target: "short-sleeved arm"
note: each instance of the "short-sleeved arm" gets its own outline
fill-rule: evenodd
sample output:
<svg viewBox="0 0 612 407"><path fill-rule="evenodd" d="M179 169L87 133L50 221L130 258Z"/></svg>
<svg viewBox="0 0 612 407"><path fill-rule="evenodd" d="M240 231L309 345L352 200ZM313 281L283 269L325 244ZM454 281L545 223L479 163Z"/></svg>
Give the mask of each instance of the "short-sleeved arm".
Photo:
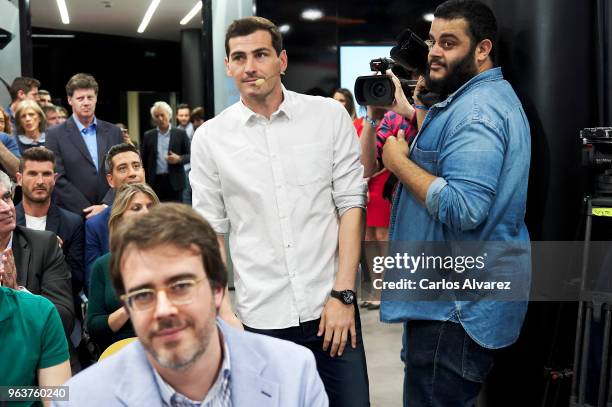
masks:
<svg viewBox="0 0 612 407"><path fill-rule="evenodd" d="M38 368L42 369L54 366L64 362L69 359L68 345L67 341L59 314L56 308L45 300L46 304L45 311L45 321L41 335L41 355Z"/></svg>
<svg viewBox="0 0 612 407"><path fill-rule="evenodd" d="M193 206L210 224L214 231L218 234L228 234L230 227L230 222L227 215L220 182L219 172L216 164L214 156L211 152L209 142L204 124L197 129L194 135L191 147L191 171L189 177L192 189Z"/></svg>

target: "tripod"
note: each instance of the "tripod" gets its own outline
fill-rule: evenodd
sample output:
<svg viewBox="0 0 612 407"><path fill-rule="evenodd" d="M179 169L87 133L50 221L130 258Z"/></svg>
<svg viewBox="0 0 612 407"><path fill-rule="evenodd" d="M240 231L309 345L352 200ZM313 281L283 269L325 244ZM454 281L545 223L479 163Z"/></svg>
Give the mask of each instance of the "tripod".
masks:
<svg viewBox="0 0 612 407"><path fill-rule="evenodd" d="M587 281L593 217L612 217L612 197L606 196L599 196L595 197L586 197L586 222L581 273L581 283L574 354L572 385L569 407L595 407L586 401L587 378L590 347L592 341L591 332L593 322L600 323L603 315L603 337L601 357L601 368L599 376L598 388L597 407L612 407L612 372L610 368L610 338L612 322L612 293L592 290L587 290Z"/></svg>

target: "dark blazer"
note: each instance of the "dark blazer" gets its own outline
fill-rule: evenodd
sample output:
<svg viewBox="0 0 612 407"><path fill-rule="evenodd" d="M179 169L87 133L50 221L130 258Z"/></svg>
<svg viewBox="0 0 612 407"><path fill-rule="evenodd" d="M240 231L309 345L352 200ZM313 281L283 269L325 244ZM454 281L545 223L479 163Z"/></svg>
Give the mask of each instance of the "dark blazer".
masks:
<svg viewBox="0 0 612 407"><path fill-rule="evenodd" d="M62 250L66 261L71 271L73 296L77 297L79 292L83 288L84 278L84 225L81 217L56 205L51 202L47 215L46 226L45 230L52 232L61 238L62 242ZM22 202L15 206L17 219L17 225L26 227L26 220Z"/></svg>
<svg viewBox="0 0 612 407"><path fill-rule="evenodd" d="M57 308L67 336L72 332L75 316L72 295L70 272L56 236L53 232L32 230L17 225L13 233L12 247L17 273L17 283L34 294L41 295L50 300Z"/></svg>
<svg viewBox="0 0 612 407"><path fill-rule="evenodd" d="M190 162L190 140L184 130L172 127L170 131L170 135L169 150L181 156L181 162L178 164L168 164L168 174L170 183L173 189L177 191L184 189L187 182L183 165ZM146 181L152 188L156 188L155 182L157 153L158 131L156 127L145 132L143 140L141 144L141 155L143 163L145 169Z"/></svg>
<svg viewBox="0 0 612 407"><path fill-rule="evenodd" d="M104 167L104 158L111 146L122 143L121 131L113 124L97 119L97 142L99 170L97 170L85 143L72 115L65 123L49 128L46 132L46 147L54 152L56 161L56 170L59 175L54 192L55 201L61 207L81 215L83 209L89 206L102 203L104 198L110 187L107 182Z"/></svg>
<svg viewBox="0 0 612 407"><path fill-rule="evenodd" d="M85 290L88 292L93 263L100 257L109 252L109 233L108 224L110 217L112 206L109 206L99 213L86 220L85 225Z"/></svg>

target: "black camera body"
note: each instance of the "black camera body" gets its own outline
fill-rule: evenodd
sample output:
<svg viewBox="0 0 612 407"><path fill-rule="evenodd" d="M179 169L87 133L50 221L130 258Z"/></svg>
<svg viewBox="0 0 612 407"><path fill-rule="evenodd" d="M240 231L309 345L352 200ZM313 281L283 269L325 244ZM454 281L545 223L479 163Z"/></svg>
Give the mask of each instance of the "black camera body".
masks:
<svg viewBox="0 0 612 407"><path fill-rule="evenodd" d="M612 195L612 127L598 127L594 128L586 128L580 131L580 138L582 142L582 165L595 172L595 178L594 193L601 195Z"/></svg>
<svg viewBox="0 0 612 407"><path fill-rule="evenodd" d="M415 71L422 76L427 71L427 59L429 48L425 42L409 29L405 29L398 38L397 43L390 51L391 58L377 58L369 62L371 71L384 73L381 75L361 76L356 79L354 92L357 103L361 105L389 105L394 101L395 87L393 81L383 74L390 68L399 79L404 93L410 95L416 85L416 81L407 77L407 71Z"/></svg>

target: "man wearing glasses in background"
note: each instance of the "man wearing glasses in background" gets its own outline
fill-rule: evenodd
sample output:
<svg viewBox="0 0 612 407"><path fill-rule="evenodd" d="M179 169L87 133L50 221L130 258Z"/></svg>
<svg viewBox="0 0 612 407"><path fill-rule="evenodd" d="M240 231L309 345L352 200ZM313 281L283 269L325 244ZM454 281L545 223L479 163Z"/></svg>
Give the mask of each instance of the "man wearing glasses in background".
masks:
<svg viewBox="0 0 612 407"><path fill-rule="evenodd" d="M139 340L132 343L115 356L80 373L67 383L70 388L70 404L107 406L120 404L137 406L154 405L255 406L328 406L328 401L321 380L317 374L313 355L305 349L292 343L236 330L216 318L222 302L227 276L220 254L216 235L208 223L192 209L183 204L159 204L143 217L128 220L120 227L111 243L111 276L114 287L126 306Z"/></svg>

